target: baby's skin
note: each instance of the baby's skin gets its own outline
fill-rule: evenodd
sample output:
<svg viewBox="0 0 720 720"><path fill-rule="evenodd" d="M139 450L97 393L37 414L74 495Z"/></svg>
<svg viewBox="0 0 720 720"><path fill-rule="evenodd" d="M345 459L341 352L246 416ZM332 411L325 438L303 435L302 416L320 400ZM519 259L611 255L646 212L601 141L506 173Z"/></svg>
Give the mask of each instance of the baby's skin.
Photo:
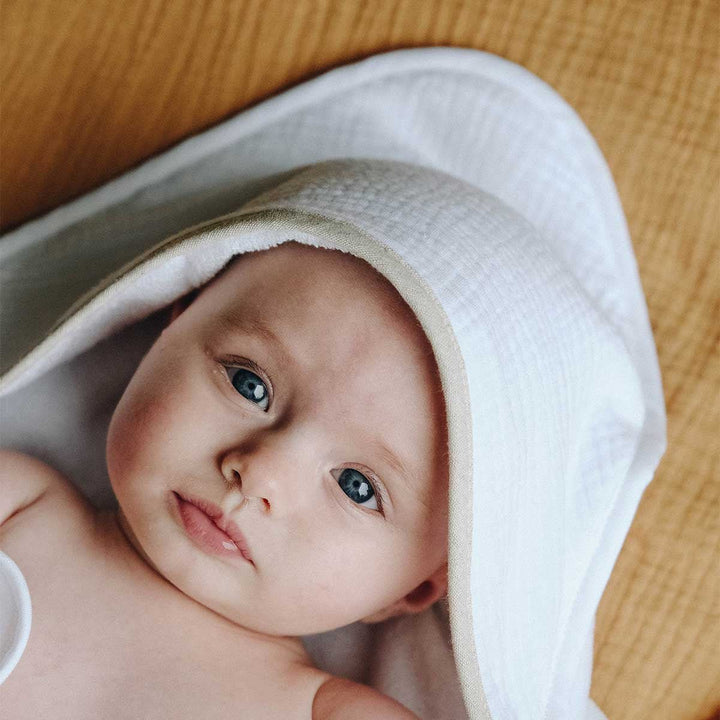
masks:
<svg viewBox="0 0 720 720"><path fill-rule="evenodd" d="M418 321L392 285L363 260L345 253L292 242L239 257L217 278L171 307L167 325L141 362L112 415L106 447L108 473L120 510L96 512L65 477L37 459L12 451L0 451L0 548L18 564L28 582L33 604L32 631L24 654L0 690L0 715L10 718L248 718L253 720L382 717L408 720L416 716L394 700L370 688L316 669L304 648L300 636L423 610L447 593L447 448L442 390L432 350Z"/></svg>

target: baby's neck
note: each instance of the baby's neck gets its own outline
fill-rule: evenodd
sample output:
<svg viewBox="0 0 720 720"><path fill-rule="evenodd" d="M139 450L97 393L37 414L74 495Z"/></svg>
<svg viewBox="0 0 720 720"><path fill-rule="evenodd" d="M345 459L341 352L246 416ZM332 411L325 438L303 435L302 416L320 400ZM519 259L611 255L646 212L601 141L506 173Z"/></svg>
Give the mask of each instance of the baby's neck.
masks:
<svg viewBox="0 0 720 720"><path fill-rule="evenodd" d="M246 647L249 642L260 650L279 655L286 655L290 662L312 665L300 637L266 635L238 625L191 598L166 579L152 563L135 538L120 511L107 510L96 513L96 531L109 559L118 564L133 586L132 592L146 596L153 606L166 608L165 616L179 622L187 621L200 638L212 633L218 633L225 639L234 635Z"/></svg>

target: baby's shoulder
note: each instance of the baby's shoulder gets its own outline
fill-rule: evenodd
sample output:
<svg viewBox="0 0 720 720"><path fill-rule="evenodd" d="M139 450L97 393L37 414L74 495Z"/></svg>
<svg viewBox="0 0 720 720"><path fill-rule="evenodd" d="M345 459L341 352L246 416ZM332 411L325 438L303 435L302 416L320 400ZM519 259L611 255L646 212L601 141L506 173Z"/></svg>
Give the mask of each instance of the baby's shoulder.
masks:
<svg viewBox="0 0 720 720"><path fill-rule="evenodd" d="M59 471L37 458L15 450L0 449L0 529L5 532L34 516L45 513L52 508L53 514L71 514L83 519L90 519L91 510L87 502L69 480Z"/></svg>
<svg viewBox="0 0 720 720"><path fill-rule="evenodd" d="M417 716L400 703L386 695L366 685L360 684L344 678L333 676L329 676L317 690L312 707L312 720L364 720L368 718L386 718L390 720L418 720Z"/></svg>

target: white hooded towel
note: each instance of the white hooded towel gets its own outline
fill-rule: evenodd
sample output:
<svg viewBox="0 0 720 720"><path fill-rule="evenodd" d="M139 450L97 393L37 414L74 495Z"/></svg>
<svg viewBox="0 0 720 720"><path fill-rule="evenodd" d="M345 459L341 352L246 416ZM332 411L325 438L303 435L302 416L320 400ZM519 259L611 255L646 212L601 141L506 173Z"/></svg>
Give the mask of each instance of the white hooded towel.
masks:
<svg viewBox="0 0 720 720"><path fill-rule="evenodd" d="M356 625L307 639L308 649L322 668L369 683L400 700L423 718L534 720L604 717L589 699L595 612L639 502L665 450L665 411L657 358L632 247L614 185L601 153L578 117L551 88L518 65L480 51L451 48L424 48L387 53L331 71L239 114L90 193L4 236L0 242L2 443L37 455L66 472L97 506L113 504L104 466L104 437L113 407L158 328L157 310L211 279L235 255L292 240L351 253L367 261L392 282L415 313L434 350L446 403L449 461L449 600L420 614L371 627Z"/></svg>

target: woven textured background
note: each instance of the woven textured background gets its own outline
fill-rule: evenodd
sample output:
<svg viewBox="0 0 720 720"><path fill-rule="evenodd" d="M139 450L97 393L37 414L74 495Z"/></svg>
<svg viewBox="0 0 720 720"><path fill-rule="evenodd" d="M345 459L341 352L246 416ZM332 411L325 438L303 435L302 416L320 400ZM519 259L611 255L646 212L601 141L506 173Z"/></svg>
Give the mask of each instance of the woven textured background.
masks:
<svg viewBox="0 0 720 720"><path fill-rule="evenodd" d="M552 85L575 108L597 140L613 172L630 227L659 354L668 413L668 450L643 500L599 608L591 695L612 720L703 720L720 717L720 285L720 4L715 0L486 0L293 0L124 0L0 0L0 227L4 232L97 186L151 156L254 103L331 68L381 51L432 44L480 48L520 63Z"/></svg>

